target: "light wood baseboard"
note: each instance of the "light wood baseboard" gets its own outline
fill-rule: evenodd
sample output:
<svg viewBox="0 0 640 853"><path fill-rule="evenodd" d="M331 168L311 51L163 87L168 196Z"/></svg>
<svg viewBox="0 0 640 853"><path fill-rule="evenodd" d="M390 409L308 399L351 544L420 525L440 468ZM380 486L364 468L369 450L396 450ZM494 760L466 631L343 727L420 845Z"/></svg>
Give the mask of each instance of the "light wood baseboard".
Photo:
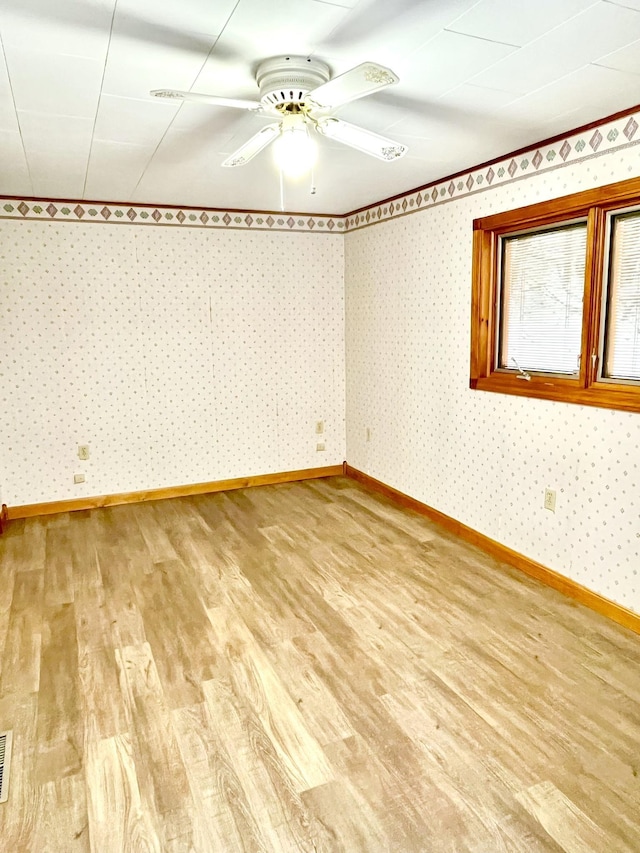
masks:
<svg viewBox="0 0 640 853"><path fill-rule="evenodd" d="M110 495L96 496L10 507L8 511L8 519L16 519L133 503L219 492L258 486L278 484L339 475L344 474L344 464L339 465L284 472L233 479L216 481Z"/></svg>
<svg viewBox="0 0 640 853"><path fill-rule="evenodd" d="M506 563L537 579L596 612L633 631L640 634L640 615L594 592L574 581L467 526L457 520L350 466L345 463L345 474L368 488L389 498L401 506L415 511L464 540L476 546L493 557Z"/></svg>

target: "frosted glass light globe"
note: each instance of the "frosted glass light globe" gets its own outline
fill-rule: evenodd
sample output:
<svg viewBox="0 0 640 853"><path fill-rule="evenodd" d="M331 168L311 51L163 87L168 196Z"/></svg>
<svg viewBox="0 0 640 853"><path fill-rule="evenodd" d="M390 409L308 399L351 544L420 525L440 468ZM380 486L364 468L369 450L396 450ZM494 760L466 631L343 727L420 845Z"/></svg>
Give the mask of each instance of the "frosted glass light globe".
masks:
<svg viewBox="0 0 640 853"><path fill-rule="evenodd" d="M316 162L317 156L317 146L308 133L306 125L301 123L284 129L280 136L274 141L274 155L276 163L281 170L289 177L300 177L310 170Z"/></svg>

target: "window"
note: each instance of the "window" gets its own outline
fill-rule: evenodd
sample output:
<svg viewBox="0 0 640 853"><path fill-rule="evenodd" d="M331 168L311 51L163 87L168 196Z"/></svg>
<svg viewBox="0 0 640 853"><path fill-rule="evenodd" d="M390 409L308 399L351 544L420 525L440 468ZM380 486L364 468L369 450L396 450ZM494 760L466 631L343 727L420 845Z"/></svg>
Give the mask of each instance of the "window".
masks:
<svg viewBox="0 0 640 853"><path fill-rule="evenodd" d="M502 237L498 363L500 369L519 368L554 374L575 374L579 372L586 248L586 222L520 235Z"/></svg>
<svg viewBox="0 0 640 853"><path fill-rule="evenodd" d="M640 411L640 179L634 179L474 221L471 375L471 388L621 409Z"/></svg>
<svg viewBox="0 0 640 853"><path fill-rule="evenodd" d="M607 379L618 380L640 381L640 211L612 217L610 251L604 342L603 374Z"/></svg>

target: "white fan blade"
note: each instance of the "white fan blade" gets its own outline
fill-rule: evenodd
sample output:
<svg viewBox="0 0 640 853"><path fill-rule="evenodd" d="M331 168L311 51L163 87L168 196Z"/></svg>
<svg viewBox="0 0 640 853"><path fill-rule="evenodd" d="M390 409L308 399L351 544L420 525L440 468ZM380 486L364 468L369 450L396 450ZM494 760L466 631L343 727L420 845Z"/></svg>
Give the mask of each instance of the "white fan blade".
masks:
<svg viewBox="0 0 640 853"><path fill-rule="evenodd" d="M181 100L201 103L205 103L220 106L251 110L258 110L262 106L260 102L241 99L234 99L221 97L178 90L170 90L163 89L159 90L153 90L149 93L156 97L161 98Z"/></svg>
<svg viewBox="0 0 640 853"><path fill-rule="evenodd" d="M337 107L372 93L393 84L398 83L399 79L390 69L372 62L365 62L330 80L308 93L307 98L320 107L329 108Z"/></svg>
<svg viewBox="0 0 640 853"><path fill-rule="evenodd" d="M403 156L408 150L407 146L358 126L336 118L331 117L320 120L317 124L317 129L324 135L363 152L386 161L391 161Z"/></svg>
<svg viewBox="0 0 640 853"><path fill-rule="evenodd" d="M234 167L244 165L252 159L280 134L280 123L274 123L264 127L253 136L225 160L221 165L224 167Z"/></svg>

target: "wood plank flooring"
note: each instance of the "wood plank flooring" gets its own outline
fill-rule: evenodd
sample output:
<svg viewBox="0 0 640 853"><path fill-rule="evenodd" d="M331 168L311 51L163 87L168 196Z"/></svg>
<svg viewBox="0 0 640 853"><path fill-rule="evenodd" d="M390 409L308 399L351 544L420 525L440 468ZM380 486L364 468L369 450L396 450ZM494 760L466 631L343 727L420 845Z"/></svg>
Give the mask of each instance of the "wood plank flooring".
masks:
<svg viewBox="0 0 640 853"><path fill-rule="evenodd" d="M9 801L0 807L0 849L6 853L154 851L213 853L360 853L637 853L640 849L640 638L503 565L343 477L14 521L0 539L0 730L13 729L14 744Z"/></svg>

